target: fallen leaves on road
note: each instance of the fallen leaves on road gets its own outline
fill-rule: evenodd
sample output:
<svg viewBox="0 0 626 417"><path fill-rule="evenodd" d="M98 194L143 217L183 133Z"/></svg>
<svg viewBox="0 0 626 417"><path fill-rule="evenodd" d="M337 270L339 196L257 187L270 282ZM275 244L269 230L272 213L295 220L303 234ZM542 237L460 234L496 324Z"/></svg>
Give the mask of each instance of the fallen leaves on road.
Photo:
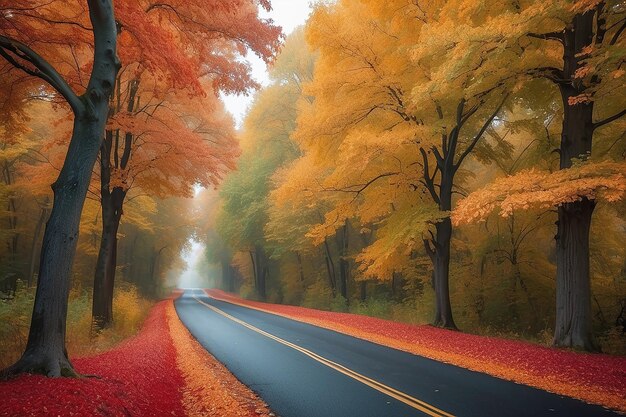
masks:
<svg viewBox="0 0 626 417"><path fill-rule="evenodd" d="M315 310L301 307L263 303L243 299L220 290L207 290L211 297L253 308L344 333L366 340L465 368L489 374L506 379L626 412L626 358L553 349L524 342L473 335L427 326L416 326L364 316Z"/></svg>
<svg viewBox="0 0 626 417"><path fill-rule="evenodd" d="M188 416L245 417L268 417L272 415L267 407L256 395L240 382L219 362L202 347L192 336L179 319L171 301L167 308L167 317L175 348L177 352L176 362L186 382L182 391L184 406Z"/></svg>

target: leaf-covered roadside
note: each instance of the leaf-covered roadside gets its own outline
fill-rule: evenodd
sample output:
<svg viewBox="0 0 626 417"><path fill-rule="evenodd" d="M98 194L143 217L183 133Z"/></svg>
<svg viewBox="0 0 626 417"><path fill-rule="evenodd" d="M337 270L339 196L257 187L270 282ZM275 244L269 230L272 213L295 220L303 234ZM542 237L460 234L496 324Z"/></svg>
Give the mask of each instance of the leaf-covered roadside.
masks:
<svg viewBox="0 0 626 417"><path fill-rule="evenodd" d="M139 333L108 352L75 360L76 369L83 374L95 376L82 378L48 378L38 375L24 375L12 380L0 382L0 416L22 417L29 416L105 416L109 417L124 416L145 417L178 416L271 416L266 406L196 342L178 319L171 299L157 304L152 310Z"/></svg>
<svg viewBox="0 0 626 417"><path fill-rule="evenodd" d="M124 342L114 349L100 355L75 360L76 369L82 374L97 375L97 377L81 378L48 378L37 375L25 375L7 382L0 382L0 416L41 416L45 415L62 416L185 416L180 389L183 383L182 375L175 365L176 354L169 332L166 319L167 302L161 302L154 307L138 335Z"/></svg>
<svg viewBox="0 0 626 417"><path fill-rule="evenodd" d="M264 303L243 299L220 290L206 290L207 294L214 298L297 320L426 357L542 389L626 412L626 357L592 354L553 349L524 342L466 334L425 325L417 326L353 314L331 312L293 306Z"/></svg>
<svg viewBox="0 0 626 417"><path fill-rule="evenodd" d="M171 334L177 353L176 363L185 380L183 395L184 406L188 416L211 416L220 417L229 416L246 417L251 416L266 417L273 416L265 404L248 388L240 382L219 362L202 347L191 335L178 318L171 301L167 308L167 316Z"/></svg>

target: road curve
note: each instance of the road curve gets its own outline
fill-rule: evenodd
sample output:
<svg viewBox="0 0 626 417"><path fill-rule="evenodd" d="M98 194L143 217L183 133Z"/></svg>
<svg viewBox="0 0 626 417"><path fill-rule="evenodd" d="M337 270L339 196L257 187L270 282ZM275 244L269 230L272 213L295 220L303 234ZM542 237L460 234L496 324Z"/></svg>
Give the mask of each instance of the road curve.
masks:
<svg viewBox="0 0 626 417"><path fill-rule="evenodd" d="M329 330L210 298L201 290L187 290L175 301L176 310L181 320L199 342L240 380L258 394L279 417L332 417L475 416L480 417L551 416L586 417L619 415L603 408L572 399L375 344Z"/></svg>

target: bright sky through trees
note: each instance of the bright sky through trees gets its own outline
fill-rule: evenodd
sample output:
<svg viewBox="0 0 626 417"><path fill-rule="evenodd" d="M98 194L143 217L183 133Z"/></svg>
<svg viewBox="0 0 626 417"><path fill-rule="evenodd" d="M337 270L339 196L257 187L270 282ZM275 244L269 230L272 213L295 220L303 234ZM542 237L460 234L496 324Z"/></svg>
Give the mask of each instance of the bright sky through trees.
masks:
<svg viewBox="0 0 626 417"><path fill-rule="evenodd" d="M311 11L310 0L274 0L272 4L273 9L270 13L262 11L261 16L271 18L282 28L285 35L289 35L295 28L305 23ZM203 279L197 271L200 259L204 254L204 245L191 239L190 241L192 249L183 253L182 258L187 265L180 277L179 286L184 287L193 287L201 285ZM230 94L222 94L222 98L228 111L233 114L238 128L240 127L246 112L254 99L254 95L249 96ZM268 85L269 79L267 67L263 61L254 54L249 54L247 58L251 64L253 77L264 86ZM195 193L196 197L201 189L197 188Z"/></svg>
<svg viewBox="0 0 626 417"><path fill-rule="evenodd" d="M264 11L260 15L265 18L272 18L276 24L283 28L283 32L287 37L296 27L305 23L311 11L311 0L276 0L271 2L273 10L269 13ZM238 128L240 127L244 116L249 106L253 99L253 95L248 96L231 94L226 95L223 93L222 98L228 111L233 114ZM252 76L265 87L269 80L266 64L254 54L249 54L247 57L252 67Z"/></svg>
<svg viewBox="0 0 626 417"><path fill-rule="evenodd" d="M180 275L179 282L179 286L183 288L200 287L207 284L207 277L202 277L198 269L198 263L204 256L204 245L190 238L189 243L189 248L183 251L182 258L187 265L186 269Z"/></svg>

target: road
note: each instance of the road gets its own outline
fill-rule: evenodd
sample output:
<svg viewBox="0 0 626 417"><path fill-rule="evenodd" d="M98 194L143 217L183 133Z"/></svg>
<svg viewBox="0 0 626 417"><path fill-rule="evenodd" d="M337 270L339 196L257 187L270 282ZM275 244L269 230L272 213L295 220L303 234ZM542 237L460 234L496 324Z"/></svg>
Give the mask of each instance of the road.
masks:
<svg viewBox="0 0 626 417"><path fill-rule="evenodd" d="M322 328L210 298L201 290L188 290L174 303L179 317L197 340L241 381L259 395L279 417L341 417L462 416L497 417L532 416L615 416L619 414L572 399L375 344Z"/></svg>

